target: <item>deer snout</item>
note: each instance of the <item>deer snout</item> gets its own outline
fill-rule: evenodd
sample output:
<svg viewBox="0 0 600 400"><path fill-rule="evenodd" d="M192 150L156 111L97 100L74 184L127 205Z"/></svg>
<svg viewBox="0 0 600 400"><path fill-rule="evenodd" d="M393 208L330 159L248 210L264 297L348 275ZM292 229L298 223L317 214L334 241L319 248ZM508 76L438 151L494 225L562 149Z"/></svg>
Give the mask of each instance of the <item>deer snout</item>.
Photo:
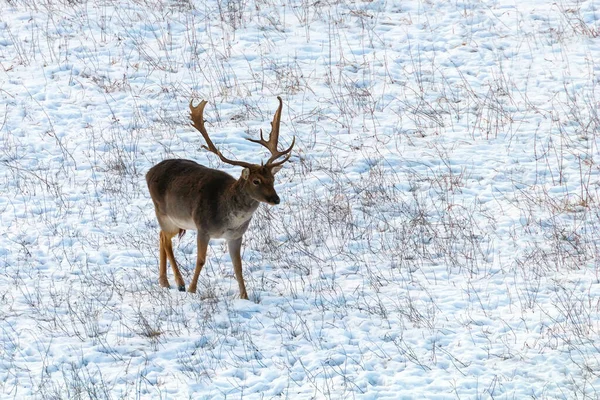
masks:
<svg viewBox="0 0 600 400"><path fill-rule="evenodd" d="M267 199L268 203L273 204L271 205L276 205L280 203L280 199L278 195L276 194L273 195L268 197Z"/></svg>

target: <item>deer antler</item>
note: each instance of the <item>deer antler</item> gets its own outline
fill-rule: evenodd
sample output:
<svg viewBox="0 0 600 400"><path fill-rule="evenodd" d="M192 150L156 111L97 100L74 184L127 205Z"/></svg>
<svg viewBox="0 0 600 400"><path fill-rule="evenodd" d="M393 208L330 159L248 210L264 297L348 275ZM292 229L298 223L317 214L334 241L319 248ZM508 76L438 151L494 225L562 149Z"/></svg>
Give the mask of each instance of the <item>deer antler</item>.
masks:
<svg viewBox="0 0 600 400"><path fill-rule="evenodd" d="M208 101L204 100L197 106L193 107L193 99L189 105L191 112L190 117L192 121L192 125L201 133L205 140L207 145L203 145L202 147L207 150L217 155L223 162L231 165L240 166L246 168L252 167L253 164L241 161L231 160L222 155L220 151L216 147L213 143L208 134L205 128L203 114L204 108Z"/></svg>
<svg viewBox="0 0 600 400"><path fill-rule="evenodd" d="M271 152L271 156L268 160L265 166L270 167L278 166L288 161L291 156L291 151L295 143L295 136L293 139L291 146L287 149L283 151L278 151L277 149L282 108L283 104L280 96L278 96L279 106L271 123L272 128L269 137L268 141L264 139L262 129L260 132L260 139L255 139L247 138L250 142L258 143L265 147ZM223 156L221 152L216 147L211 140L204 126L203 110L208 101L204 100L197 106L193 107L193 101L191 101L189 106L191 111L190 117L192 121L192 125L201 133L205 140L207 145L201 146L205 149L217 155L224 162L231 165L241 166L247 168L251 167L255 164L235 160L231 160ZM274 163L274 161L283 156L286 157L282 160Z"/></svg>
<svg viewBox="0 0 600 400"><path fill-rule="evenodd" d="M255 139L247 138L250 142L258 143L267 148L271 152L271 156L265 165L271 167L281 165L289 159L291 155L291 151L295 143L295 137L294 137L291 145L287 150L281 151L277 150L278 143L280 122L283 103L281 97L278 95L279 106L275 114L271 123L271 130L268 141L264 140L262 129L260 131L260 139ZM284 155L287 156L281 161L274 163L275 160Z"/></svg>

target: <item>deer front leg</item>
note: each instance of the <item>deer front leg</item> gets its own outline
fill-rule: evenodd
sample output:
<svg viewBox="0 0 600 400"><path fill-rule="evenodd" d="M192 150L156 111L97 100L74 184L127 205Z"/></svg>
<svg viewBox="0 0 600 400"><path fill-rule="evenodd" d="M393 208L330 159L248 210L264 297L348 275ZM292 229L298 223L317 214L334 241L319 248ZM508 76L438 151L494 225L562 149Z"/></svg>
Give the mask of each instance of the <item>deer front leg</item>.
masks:
<svg viewBox="0 0 600 400"><path fill-rule="evenodd" d="M209 239L198 233L197 238L197 258L196 265L193 278L188 289L189 293L195 293L197 290L197 282L199 278L200 273L205 263Z"/></svg>
<svg viewBox="0 0 600 400"><path fill-rule="evenodd" d="M237 279L240 291L240 298L243 299L248 300L248 296L246 290L242 271L241 252L242 237L238 239L234 239L228 240L228 248L230 256L232 260L233 265L236 278Z"/></svg>

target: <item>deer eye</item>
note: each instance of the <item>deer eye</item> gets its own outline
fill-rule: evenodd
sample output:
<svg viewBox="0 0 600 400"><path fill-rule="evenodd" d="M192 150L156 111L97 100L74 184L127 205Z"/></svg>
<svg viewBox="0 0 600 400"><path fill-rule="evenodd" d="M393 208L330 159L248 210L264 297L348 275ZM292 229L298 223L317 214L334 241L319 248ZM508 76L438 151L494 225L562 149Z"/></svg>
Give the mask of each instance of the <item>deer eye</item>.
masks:
<svg viewBox="0 0 600 400"><path fill-rule="evenodd" d="M257 186L260 185L261 181L257 179L254 179L253 182L253 184Z"/></svg>

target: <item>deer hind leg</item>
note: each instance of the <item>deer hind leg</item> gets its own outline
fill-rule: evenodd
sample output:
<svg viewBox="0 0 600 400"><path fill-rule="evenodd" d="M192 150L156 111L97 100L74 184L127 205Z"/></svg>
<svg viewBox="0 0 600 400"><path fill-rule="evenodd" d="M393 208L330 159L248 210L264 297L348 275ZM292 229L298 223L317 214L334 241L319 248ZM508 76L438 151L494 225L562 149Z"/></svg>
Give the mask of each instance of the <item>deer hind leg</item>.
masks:
<svg viewBox="0 0 600 400"><path fill-rule="evenodd" d="M172 238L180 232L168 232L161 229L160 236L160 254L159 277L159 283L164 287L169 287L169 286L166 274L166 259L168 258L172 268L177 286L179 291L185 291L185 284L180 272L174 256L172 245Z"/></svg>
<svg viewBox="0 0 600 400"><path fill-rule="evenodd" d="M168 281L167 274L167 255L164 243L163 235L164 235L162 230L159 235L159 284L161 287L170 288L170 285Z"/></svg>
<svg viewBox="0 0 600 400"><path fill-rule="evenodd" d="M241 250L242 238L237 239L228 240L228 248L234 269L235 275L239 286L241 299L248 299L248 297L245 286L242 270L241 254Z"/></svg>
<svg viewBox="0 0 600 400"><path fill-rule="evenodd" d="M189 293L195 293L197 289L197 282L201 271L205 263L209 239L202 236L199 231L197 238L197 260L195 269L193 277L188 289Z"/></svg>

